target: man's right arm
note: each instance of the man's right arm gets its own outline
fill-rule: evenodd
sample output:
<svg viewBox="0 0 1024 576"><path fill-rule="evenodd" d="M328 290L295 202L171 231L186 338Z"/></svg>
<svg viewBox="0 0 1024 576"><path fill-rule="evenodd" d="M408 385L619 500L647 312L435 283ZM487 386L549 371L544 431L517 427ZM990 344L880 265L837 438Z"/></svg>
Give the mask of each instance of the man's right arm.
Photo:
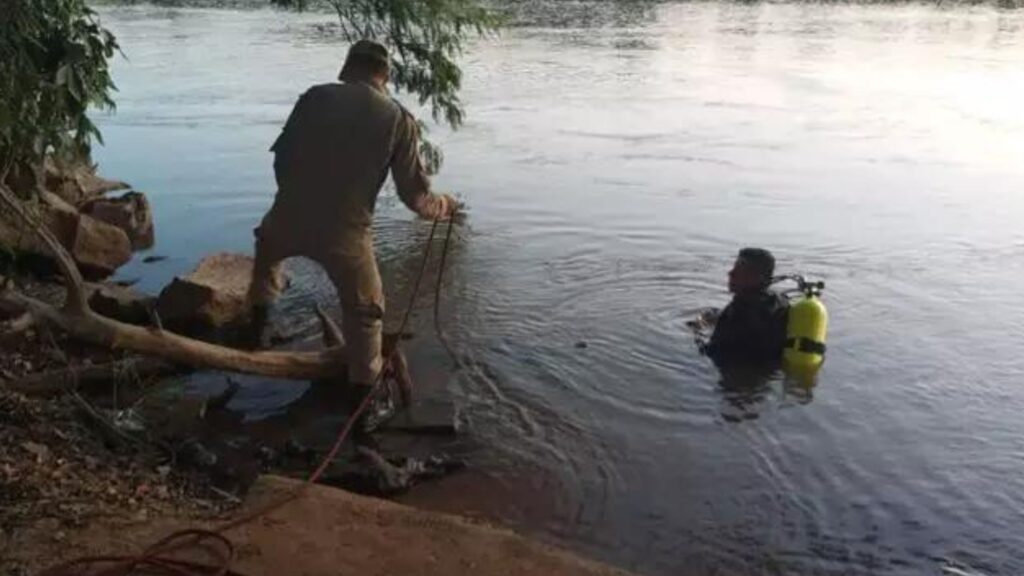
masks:
<svg viewBox="0 0 1024 576"><path fill-rule="evenodd" d="M396 130L394 149L390 167L399 197L407 207L425 219L449 218L456 208L454 200L450 196L431 193L430 181L419 152L419 130L415 119L403 108Z"/></svg>
<svg viewBox="0 0 1024 576"><path fill-rule="evenodd" d="M311 89L299 96L280 134L271 147L270 151L277 153L285 152L289 147L301 115L310 98Z"/></svg>
<svg viewBox="0 0 1024 576"><path fill-rule="evenodd" d="M275 176L279 187L291 179L289 172L295 168L293 163L296 136L300 126L308 114L307 109L310 105L312 88L303 93L296 102L280 134L269 150L274 153L274 165Z"/></svg>

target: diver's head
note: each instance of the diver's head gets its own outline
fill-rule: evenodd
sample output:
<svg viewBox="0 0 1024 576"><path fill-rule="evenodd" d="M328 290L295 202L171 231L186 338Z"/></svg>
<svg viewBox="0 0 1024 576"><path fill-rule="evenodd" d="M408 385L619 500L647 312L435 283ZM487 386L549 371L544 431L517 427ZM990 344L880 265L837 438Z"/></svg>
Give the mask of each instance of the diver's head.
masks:
<svg viewBox="0 0 1024 576"><path fill-rule="evenodd" d="M390 59L387 49L381 44L368 40L359 40L351 46L342 69L339 75L339 80L346 82L365 82L373 85L381 89L385 88L390 78Z"/></svg>
<svg viewBox="0 0 1024 576"><path fill-rule="evenodd" d="M733 268L729 273L729 291L734 294L741 294L759 292L765 290L771 283L775 267L775 259L770 251L759 248L743 248L739 253Z"/></svg>

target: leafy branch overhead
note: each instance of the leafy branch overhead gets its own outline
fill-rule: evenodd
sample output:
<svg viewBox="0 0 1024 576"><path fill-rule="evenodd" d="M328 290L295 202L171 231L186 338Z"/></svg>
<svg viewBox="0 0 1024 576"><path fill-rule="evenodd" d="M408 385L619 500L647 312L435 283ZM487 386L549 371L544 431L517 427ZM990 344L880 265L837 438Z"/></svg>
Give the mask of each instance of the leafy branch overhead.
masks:
<svg viewBox="0 0 1024 576"><path fill-rule="evenodd" d="M484 35L497 29L499 19L476 0L270 0L277 6L302 9L315 5L328 7L337 14L342 35L349 43L362 38L372 39L387 45L392 55L393 81L399 90L416 94L421 104L430 104L435 121L445 120L454 129L463 123L463 112L458 93L461 87L462 73L456 62L463 49L463 41L470 35Z"/></svg>
<svg viewBox="0 0 1024 576"><path fill-rule="evenodd" d="M0 166L39 165L46 155L69 156L87 154L92 138L100 139L100 133L86 114L89 107L112 108L114 103L109 94L115 89L110 76L108 61L118 49L114 36L99 24L94 13L83 0L13 0L5 3L0 19Z"/></svg>

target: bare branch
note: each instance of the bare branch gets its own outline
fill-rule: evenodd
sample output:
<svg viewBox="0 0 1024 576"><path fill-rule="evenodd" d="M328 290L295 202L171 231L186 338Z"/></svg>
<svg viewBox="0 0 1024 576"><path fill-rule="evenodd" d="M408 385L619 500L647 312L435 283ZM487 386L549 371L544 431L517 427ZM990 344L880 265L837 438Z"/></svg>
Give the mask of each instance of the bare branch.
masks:
<svg viewBox="0 0 1024 576"><path fill-rule="evenodd" d="M23 333L30 329L35 325L35 321L31 314L26 312L13 319L0 323L0 338L5 338Z"/></svg>
<svg viewBox="0 0 1024 576"><path fill-rule="evenodd" d="M58 265L65 280L68 294L65 306L69 311L80 312L88 310L87 299L82 276L72 257L60 243L55 236L26 209L23 203L4 182L0 180L0 201L10 209L50 250Z"/></svg>
<svg viewBox="0 0 1024 576"><path fill-rule="evenodd" d="M248 352L184 337L171 332L129 325L99 315L86 308L81 311L57 308L28 296L9 290L0 295L0 301L27 310L39 322L64 330L74 339L113 349L128 350L161 358L188 366L210 368L275 377L306 380L335 377L344 373L346 355L343 347L311 352Z"/></svg>
<svg viewBox="0 0 1024 576"><path fill-rule="evenodd" d="M8 389L30 396L48 396L75 390L86 390L122 380L128 373L133 378L140 380L156 376L168 376L182 371L173 365L160 360L146 359L131 359L108 363L86 366L68 367L29 375L5 385Z"/></svg>
<svg viewBox="0 0 1024 576"><path fill-rule="evenodd" d="M325 346L329 347L342 346L344 343L343 333L337 325L328 315L324 309L318 303L315 308L316 314L320 320L322 325L323 338Z"/></svg>

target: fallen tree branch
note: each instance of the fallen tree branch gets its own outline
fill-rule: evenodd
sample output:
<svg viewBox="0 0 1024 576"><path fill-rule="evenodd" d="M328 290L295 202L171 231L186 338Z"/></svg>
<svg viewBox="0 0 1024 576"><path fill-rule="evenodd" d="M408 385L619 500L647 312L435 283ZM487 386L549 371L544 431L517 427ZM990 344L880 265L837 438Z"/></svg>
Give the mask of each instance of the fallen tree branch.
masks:
<svg viewBox="0 0 1024 576"><path fill-rule="evenodd" d="M108 419L102 415L90 404L76 392L72 392L70 396L80 408L84 414L90 418L103 434L110 440L118 444L138 445L142 444L142 440L125 433L119 429Z"/></svg>
<svg viewBox="0 0 1024 576"><path fill-rule="evenodd" d="M67 296L65 308L74 311L88 310L87 298L83 278L77 266L70 255L53 234L26 209L22 202L4 182L0 180L0 199L13 213L20 220L50 249L66 282Z"/></svg>
<svg viewBox="0 0 1024 576"><path fill-rule="evenodd" d="M344 373L345 361L345 349L339 348L308 352L249 352L185 337L169 331L126 324L98 315L87 308L80 311L60 309L17 292L8 291L0 295L0 299L22 307L34 316L37 321L61 329L74 339L115 350L127 350L158 357L188 366L211 368L274 377L300 379L330 378Z"/></svg>
<svg viewBox="0 0 1024 576"><path fill-rule="evenodd" d="M19 316L10 320L0 323L0 338L6 338L20 334L27 331L35 325L35 321L33 317L30 313L25 312Z"/></svg>
<svg viewBox="0 0 1024 576"><path fill-rule="evenodd" d="M322 306L318 304L315 307L315 311L321 323L324 343L326 347L342 346L344 343L344 338L341 330L329 316Z"/></svg>
<svg viewBox="0 0 1024 576"><path fill-rule="evenodd" d="M112 381L122 381L128 378L143 380L154 377L171 375L181 372L181 369L172 364L158 359L140 358L87 366L70 367L28 375L16 381L6 383L5 388L29 396L48 396L74 390L85 391L95 387L108 385Z"/></svg>

